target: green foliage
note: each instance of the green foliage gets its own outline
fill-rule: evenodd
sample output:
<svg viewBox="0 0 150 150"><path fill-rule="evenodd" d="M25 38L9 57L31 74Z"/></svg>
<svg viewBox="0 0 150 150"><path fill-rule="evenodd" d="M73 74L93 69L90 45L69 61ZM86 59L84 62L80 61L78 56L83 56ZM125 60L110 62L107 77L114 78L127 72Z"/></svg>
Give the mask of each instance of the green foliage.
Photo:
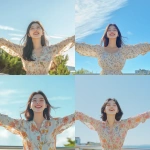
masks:
<svg viewBox="0 0 150 150"><path fill-rule="evenodd" d="M23 70L23 66L20 58L12 56L7 53L1 49L0 50L0 73L2 73L12 75L24 75L27 73ZM53 64L49 72L50 75L69 75L70 73L70 72L67 67L66 64L68 60L68 55L64 56L60 55L56 57L55 56L53 63Z"/></svg>
<svg viewBox="0 0 150 150"><path fill-rule="evenodd" d="M21 75L19 74L23 75L26 74L24 70L21 68L23 68L22 63L20 58L16 57L14 57L8 54L4 51L3 52L0 48L0 73L3 73L13 75Z"/></svg>
<svg viewBox="0 0 150 150"><path fill-rule="evenodd" d="M82 69L75 71L74 75L77 74L81 75L82 74L92 74L94 73L87 70L82 68Z"/></svg>
<svg viewBox="0 0 150 150"><path fill-rule="evenodd" d="M71 138L67 138L67 140L68 144L63 145L66 147L75 147L75 140L71 140Z"/></svg>
<svg viewBox="0 0 150 150"><path fill-rule="evenodd" d="M62 55L60 55L56 57L55 58L52 65L51 69L49 73L51 75L69 75L70 73L70 72L67 67L66 64L68 60L68 55L64 56Z"/></svg>

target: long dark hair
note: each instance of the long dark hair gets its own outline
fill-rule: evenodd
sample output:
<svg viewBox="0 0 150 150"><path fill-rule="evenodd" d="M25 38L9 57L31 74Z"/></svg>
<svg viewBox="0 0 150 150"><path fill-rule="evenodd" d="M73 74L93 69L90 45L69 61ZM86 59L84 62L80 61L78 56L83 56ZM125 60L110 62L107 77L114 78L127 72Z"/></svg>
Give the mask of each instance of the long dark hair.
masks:
<svg viewBox="0 0 150 150"><path fill-rule="evenodd" d="M101 117L103 121L106 121L107 119L107 114L103 111L105 111L105 108L108 102L112 100L114 101L118 108L118 114L117 112L115 118L118 122L120 120L123 114L123 111L122 111L120 106L117 100L113 98L108 98L103 105L101 109Z"/></svg>
<svg viewBox="0 0 150 150"><path fill-rule="evenodd" d="M50 113L51 109L52 109L56 108L52 106L49 102L45 94L41 91L36 91L38 92L34 92L31 94L27 103L27 107L25 111L20 114L25 114L25 117L27 121L29 121L33 120L34 114L33 110L31 109L30 108L31 103L33 96L38 94L42 95L47 105L47 109L46 107L43 112L43 117L48 120L50 120L51 116Z"/></svg>
<svg viewBox="0 0 150 150"><path fill-rule="evenodd" d="M101 46L103 42L104 43L104 47L107 47L109 43L109 38L107 36L107 32L110 26L114 26L117 30L118 32L118 36L116 40L116 44L119 49L123 44L124 46L123 37L124 36L122 36L120 31L116 24L109 24L106 28L103 36L101 40Z"/></svg>
<svg viewBox="0 0 150 150"><path fill-rule="evenodd" d="M39 24L39 25L42 29L43 31L43 35L41 37L41 45L43 46L47 46L48 44L48 40L47 40L45 35L45 31L42 25L39 21L32 21L29 25L28 27L25 35L21 41L22 43L23 41L23 47L24 45L23 52L23 59L30 61L35 61L30 57L32 56L32 52L34 48L33 45L32 39L33 38L29 37L28 33L29 35L29 31L32 25L32 24L36 23Z"/></svg>

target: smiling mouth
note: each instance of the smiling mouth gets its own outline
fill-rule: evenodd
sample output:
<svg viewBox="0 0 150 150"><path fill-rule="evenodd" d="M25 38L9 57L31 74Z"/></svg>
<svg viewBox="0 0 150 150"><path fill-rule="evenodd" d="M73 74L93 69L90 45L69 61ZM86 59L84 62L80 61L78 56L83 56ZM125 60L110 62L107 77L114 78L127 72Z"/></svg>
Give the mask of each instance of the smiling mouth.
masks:
<svg viewBox="0 0 150 150"><path fill-rule="evenodd" d="M32 34L34 35L38 35L40 33L35 32L37 33Z"/></svg>
<svg viewBox="0 0 150 150"><path fill-rule="evenodd" d="M43 106L35 106L35 108L41 108Z"/></svg>
<svg viewBox="0 0 150 150"><path fill-rule="evenodd" d="M109 34L110 36L114 36L116 34Z"/></svg>
<svg viewBox="0 0 150 150"><path fill-rule="evenodd" d="M109 111L114 111L114 109L110 109Z"/></svg>

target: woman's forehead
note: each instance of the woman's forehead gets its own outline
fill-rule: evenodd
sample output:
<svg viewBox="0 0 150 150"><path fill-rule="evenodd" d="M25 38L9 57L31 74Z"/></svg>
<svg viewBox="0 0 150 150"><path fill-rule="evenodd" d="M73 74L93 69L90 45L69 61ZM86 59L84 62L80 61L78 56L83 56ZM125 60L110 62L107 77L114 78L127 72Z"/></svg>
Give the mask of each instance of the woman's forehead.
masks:
<svg viewBox="0 0 150 150"><path fill-rule="evenodd" d="M107 28L110 29L118 29L113 25L111 25Z"/></svg>
<svg viewBox="0 0 150 150"><path fill-rule="evenodd" d="M117 103L113 100L111 100L106 103L109 104L107 103L112 103L116 104Z"/></svg>
<svg viewBox="0 0 150 150"><path fill-rule="evenodd" d="M35 98L45 98L40 94L35 94L32 99Z"/></svg>
<svg viewBox="0 0 150 150"><path fill-rule="evenodd" d="M41 26L37 23L34 23L30 26L32 27L36 27Z"/></svg>

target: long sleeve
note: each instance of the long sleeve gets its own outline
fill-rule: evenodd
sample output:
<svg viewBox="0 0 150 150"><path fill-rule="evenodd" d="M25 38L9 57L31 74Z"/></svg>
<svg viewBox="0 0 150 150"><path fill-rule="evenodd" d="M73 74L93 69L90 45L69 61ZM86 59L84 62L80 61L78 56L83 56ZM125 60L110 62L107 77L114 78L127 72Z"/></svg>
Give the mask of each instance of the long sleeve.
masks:
<svg viewBox="0 0 150 150"><path fill-rule="evenodd" d="M15 119L13 119L9 117L6 115L0 114L0 126L2 126L11 132L15 134L20 134L20 133L23 129L24 121L20 119L21 120Z"/></svg>
<svg viewBox="0 0 150 150"><path fill-rule="evenodd" d="M23 47L16 44L12 43L9 41L5 39L1 38L0 39L0 48L1 48L6 52L13 56L15 56L22 57L23 51L22 49Z"/></svg>
<svg viewBox="0 0 150 150"><path fill-rule="evenodd" d="M80 112L76 112L75 117L76 120L79 120L83 123L89 128L93 130L97 130L100 125L100 121L86 115Z"/></svg>
<svg viewBox="0 0 150 150"><path fill-rule="evenodd" d="M57 125L56 130L57 134L59 134L71 126L72 126L75 121L75 114L71 114L71 115L63 117L64 118L60 118L56 119Z"/></svg>
<svg viewBox="0 0 150 150"><path fill-rule="evenodd" d="M141 55L145 55L149 50L150 52L150 44L146 43L142 43L144 44L130 45L123 46L123 53L125 58L128 59L134 58L141 54Z"/></svg>
<svg viewBox="0 0 150 150"><path fill-rule="evenodd" d="M75 46L75 50L80 54L86 56L97 57L98 53L102 51L102 47L99 45L90 45L83 43L76 43Z"/></svg>
<svg viewBox="0 0 150 150"><path fill-rule="evenodd" d="M68 50L74 46L75 44L75 36L71 36L73 37L70 37L65 40L64 40L57 44L53 45L52 44L49 48L49 52L52 57L56 57L54 56L58 55L62 52L64 52Z"/></svg>
<svg viewBox="0 0 150 150"><path fill-rule="evenodd" d="M150 111L146 112L142 114L140 114L134 117L129 118L125 120L125 124L128 129L131 129L137 127L140 123L144 123L147 119L150 119Z"/></svg>

